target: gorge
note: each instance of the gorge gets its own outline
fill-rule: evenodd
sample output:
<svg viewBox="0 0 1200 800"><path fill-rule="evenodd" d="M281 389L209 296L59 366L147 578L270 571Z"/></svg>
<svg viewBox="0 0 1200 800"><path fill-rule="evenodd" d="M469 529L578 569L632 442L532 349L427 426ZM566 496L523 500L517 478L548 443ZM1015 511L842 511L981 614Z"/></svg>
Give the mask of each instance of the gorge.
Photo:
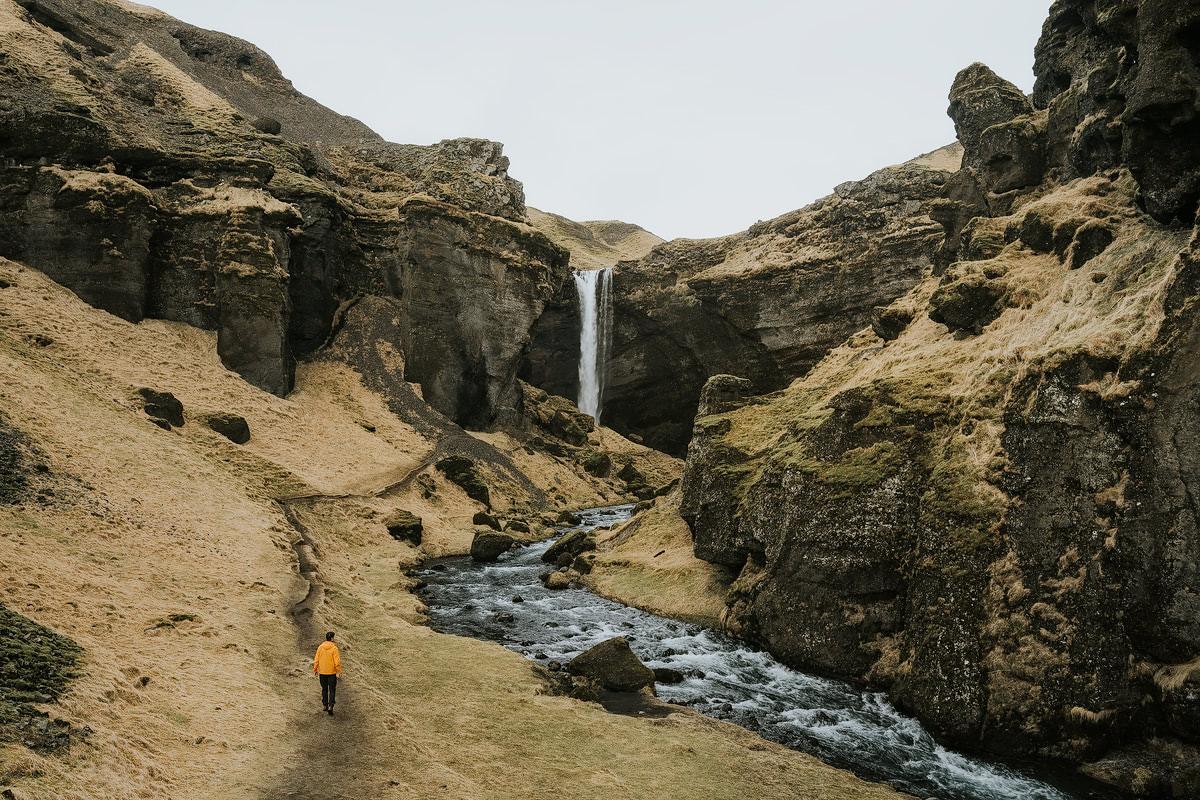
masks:
<svg viewBox="0 0 1200 800"><path fill-rule="evenodd" d="M553 675L503 648L439 632L421 592L429 559L491 554L498 570L537 550L578 508L633 504L632 515L550 570L607 598L672 619L636 624L714 628L762 654L758 678L799 670L864 687L874 711L898 709L924 724L922 746L1051 764L1118 798L1200 797L1200 487L1197 474L1200 140L1200 5L1190 0L1056 0L1034 53L1036 83L1030 97L979 62L946 79L958 142L838 186L827 197L724 238L665 241L629 222L577 222L529 207L500 144L478 138L398 145L298 92L260 48L123 0L0 0L0 622L15 648L0 680L0 791L27 798L156 797L308 797L334 773L342 797L674 797L893 797L900 793L682 707L647 720L553 693ZM336 628L347 664L343 715L313 725L308 678L313 632Z"/></svg>

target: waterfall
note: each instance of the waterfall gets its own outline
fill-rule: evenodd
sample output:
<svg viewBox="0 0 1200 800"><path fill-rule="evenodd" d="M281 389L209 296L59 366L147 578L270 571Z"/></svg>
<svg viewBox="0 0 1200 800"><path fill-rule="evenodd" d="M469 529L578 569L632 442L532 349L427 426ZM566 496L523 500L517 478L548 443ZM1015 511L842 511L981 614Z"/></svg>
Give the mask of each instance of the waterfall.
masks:
<svg viewBox="0 0 1200 800"><path fill-rule="evenodd" d="M600 423L608 353L611 341L612 319L611 287L612 281L612 267L595 270L578 270L573 273L579 301L581 326L580 331L580 358L578 370L579 388L577 405L581 411L592 416L596 423Z"/></svg>

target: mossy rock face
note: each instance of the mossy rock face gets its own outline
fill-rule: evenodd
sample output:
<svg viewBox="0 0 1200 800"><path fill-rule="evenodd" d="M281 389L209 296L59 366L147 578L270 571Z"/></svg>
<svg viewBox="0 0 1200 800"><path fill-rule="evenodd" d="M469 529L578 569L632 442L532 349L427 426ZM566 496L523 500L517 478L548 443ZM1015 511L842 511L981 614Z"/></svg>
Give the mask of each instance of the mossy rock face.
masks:
<svg viewBox="0 0 1200 800"><path fill-rule="evenodd" d="M599 644L572 659L568 666L568 672L572 675L584 678L610 691L625 692L635 692L647 686L653 686L655 679L654 672L642 663L632 651L625 637L615 637Z"/></svg>
<svg viewBox="0 0 1200 800"><path fill-rule="evenodd" d="M1000 302L1006 291L1006 287L1002 282L991 279L982 273L972 271L938 288L931 297L929 316L933 321L944 324L953 331L964 330L979 334L985 326L998 317L1002 310Z"/></svg>
<svg viewBox="0 0 1200 800"><path fill-rule="evenodd" d="M483 525L497 531L501 531L501 525L497 518L486 512L481 511L475 513L472 519L472 524L477 525Z"/></svg>
<svg viewBox="0 0 1200 800"><path fill-rule="evenodd" d="M422 542L423 523L421 518L406 510L398 509L386 519L385 525L390 536L399 541L407 541L418 546Z"/></svg>
<svg viewBox="0 0 1200 800"><path fill-rule="evenodd" d="M587 433L580 425L576 416L562 411L556 411L550 421L548 427L551 433L555 436L571 445L580 446L587 443Z"/></svg>
<svg viewBox="0 0 1200 800"><path fill-rule="evenodd" d="M211 429L237 444L244 444L248 442L251 436L247 421L241 416L224 412L209 412L200 417L201 422Z"/></svg>
<svg viewBox="0 0 1200 800"><path fill-rule="evenodd" d="M628 462L618 471L617 477L628 484L647 484L645 476L634 466L632 462Z"/></svg>
<svg viewBox="0 0 1200 800"><path fill-rule="evenodd" d="M606 453L591 449L586 449L580 453L578 458L579 462L589 474L602 478L607 476L611 470L612 464L612 458Z"/></svg>
<svg viewBox="0 0 1200 800"><path fill-rule="evenodd" d="M149 388L143 387L136 390L135 394L147 416L157 423L166 423L166 430L172 426L179 427L184 425L183 404L171 392L162 392Z"/></svg>
<svg viewBox="0 0 1200 800"><path fill-rule="evenodd" d="M476 533L472 542L470 553L472 559L481 562L491 562L496 560L515 545L516 541L512 536L492 531L481 531Z"/></svg>
<svg viewBox="0 0 1200 800"><path fill-rule="evenodd" d="M911 322L914 316L913 312L908 309L900 308L890 307L877 307L872 311L871 326L874 333L886 341L895 340Z"/></svg>
<svg viewBox="0 0 1200 800"><path fill-rule="evenodd" d="M83 649L69 638L58 634L0 605L0 637L5 643L0 657L0 732L10 726L20 730L20 740L40 751L57 749L69 741L70 725L58 720L52 722L30 704L51 702L62 696L71 680L77 677L76 667Z"/></svg>
<svg viewBox="0 0 1200 800"><path fill-rule="evenodd" d="M1100 220L1090 220L1078 228L1066 253L1066 261L1069 268L1073 270L1080 268L1093 259L1103 253L1114 240L1115 236L1111 228Z"/></svg>
<svg viewBox="0 0 1200 800"><path fill-rule="evenodd" d="M490 507L490 493L487 485L483 480L472 460L464 456L458 455L451 455L437 462L434 466L446 475L447 479L454 483L464 490L469 497Z"/></svg>

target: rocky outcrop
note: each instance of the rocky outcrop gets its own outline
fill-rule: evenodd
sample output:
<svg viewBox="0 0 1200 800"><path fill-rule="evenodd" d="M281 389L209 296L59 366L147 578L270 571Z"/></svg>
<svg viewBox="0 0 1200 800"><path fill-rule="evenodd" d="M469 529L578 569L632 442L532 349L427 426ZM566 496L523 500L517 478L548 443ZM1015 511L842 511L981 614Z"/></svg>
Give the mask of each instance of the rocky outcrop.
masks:
<svg viewBox="0 0 1200 800"><path fill-rule="evenodd" d="M0 254L39 268L90 303L132 321L153 316L216 331L221 361L258 387L282 395L291 390L295 363L327 344L340 308L365 296L396 299L395 343L408 365L407 379L422 385L429 405L456 422L477 427L514 421L521 412L516 376L533 324L567 275L567 253L526 224L522 186L509 177L500 144L474 139L451 140L427 147L386 143L357 121L337 115L296 92L262 51L233 37L194 28L150 9L93 0L33 0L0 8L0 36L5 54L0 108Z"/></svg>
<svg viewBox="0 0 1200 800"><path fill-rule="evenodd" d="M862 181L843 184L833 194L808 207L757 225L742 233L714 240L679 240L661 245L640 260L620 263L613 278L614 331L605 401L605 423L622 433L640 435L647 445L678 454L685 450L700 391L709 375L735 371L753 382L760 391L776 390L806 371L850 333L869 323L873 310L908 292L920 279L942 240L941 226L929 217L959 161L957 144L943 152L874 173ZM570 350L568 339L578 336L577 313L570 298L559 297L535 327L529 379L554 394L574 396L576 346ZM561 353L557 361L545 362L548 353Z"/></svg>
<svg viewBox="0 0 1200 800"><path fill-rule="evenodd" d="M697 556L738 571L722 622L730 632L757 642L791 664L887 686L894 701L961 746L1073 761L1088 773L1138 797L1200 794L1200 738L1187 721L1200 676L1195 565L1200 509L1194 499L1193 435L1200 422L1197 393L1200 236L1188 203L1200 139L1190 132L1191 105L1161 101L1172 116L1155 124L1132 109L1145 80L1165 81L1160 65L1175 59L1178 74L1155 90L1192 85L1190 10L1151 2L1095 4L1057 2L1038 45L1038 88L1031 103L981 64L968 67L954 80L950 110L964 146L964 165L932 212L946 231L933 271L789 387L768 397L744 396L758 385L724 375L711 380L700 401L683 481L681 513L692 529Z"/></svg>
<svg viewBox="0 0 1200 800"><path fill-rule="evenodd" d="M652 687L655 681L655 673L643 664L632 651L625 637L614 637L596 645L572 659L568 665L568 672L573 676L584 678L605 690L621 692L635 692L645 687Z"/></svg>

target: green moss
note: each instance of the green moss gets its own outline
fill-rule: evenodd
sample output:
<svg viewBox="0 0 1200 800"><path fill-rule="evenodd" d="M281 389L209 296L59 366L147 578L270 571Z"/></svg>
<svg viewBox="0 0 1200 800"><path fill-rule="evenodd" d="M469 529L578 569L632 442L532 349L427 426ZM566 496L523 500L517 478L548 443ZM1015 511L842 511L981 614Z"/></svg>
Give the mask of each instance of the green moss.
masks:
<svg viewBox="0 0 1200 800"><path fill-rule="evenodd" d="M77 675L76 668L83 649L69 638L58 634L0 605L0 637L4 642L4 650L0 657L0 724L12 723L21 717L38 714L29 704L59 698Z"/></svg>
<svg viewBox="0 0 1200 800"><path fill-rule="evenodd" d="M453 455L436 462L435 467L446 475L447 479L459 486L469 497L490 507L490 494L489 489L479 473L473 461L465 456Z"/></svg>

